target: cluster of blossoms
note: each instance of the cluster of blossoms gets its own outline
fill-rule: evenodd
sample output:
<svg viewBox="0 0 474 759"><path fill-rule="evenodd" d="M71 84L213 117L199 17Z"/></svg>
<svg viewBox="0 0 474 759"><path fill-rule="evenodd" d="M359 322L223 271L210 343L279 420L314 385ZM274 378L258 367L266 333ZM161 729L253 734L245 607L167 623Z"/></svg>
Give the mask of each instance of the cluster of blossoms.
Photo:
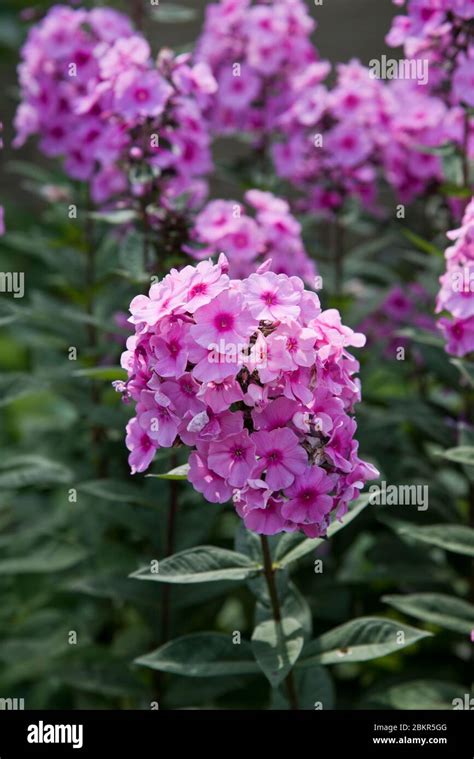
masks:
<svg viewBox="0 0 474 759"><path fill-rule="evenodd" d="M402 201L410 201L443 177L441 159L429 150L446 142L456 130L449 120L449 109L441 100L411 81L395 81L387 83L373 77L372 72L357 61L337 66L337 84L330 90L323 82L328 72L327 64L320 62L310 65L305 72L293 79L292 104L279 118L280 140L273 145L273 159L277 173L294 184L304 192L306 205L311 210L329 214L338 210L348 196L357 198L365 206L376 210L378 180L383 176Z"/></svg>
<svg viewBox="0 0 474 759"><path fill-rule="evenodd" d="M291 213L288 203L270 193L257 190L250 190L245 193L245 199L254 212L252 217L241 204L234 201L213 200L198 215L195 222L195 239L204 247L197 251L193 251L193 255L202 259L223 252L228 259L230 276L238 278L248 276L265 260L271 259L271 269L278 274L292 274L300 277L314 287L317 273L315 264L307 255L302 238L301 225Z"/></svg>
<svg viewBox="0 0 474 759"><path fill-rule="evenodd" d="M355 376L359 366L346 347L364 345L365 337L342 325L337 310L321 311L317 294L305 290L301 279L268 271L268 261L246 279L230 280L225 255L214 266L209 260L171 272L151 288L148 296L140 295L131 302L131 320L136 332L129 339L121 362L130 377L126 383L116 382L116 388L136 403L136 415L128 425L126 439L132 473L147 470L157 449L183 444L191 448L189 479L208 501L222 503L232 499L247 528L262 534L301 530L310 537L325 535L332 513L340 517L368 480L378 477L375 468L359 459L353 408L360 399L360 385Z"/></svg>
<svg viewBox="0 0 474 759"><path fill-rule="evenodd" d="M425 288L420 284L415 282L402 286L398 285L391 288L379 307L363 320L359 327L367 336L368 345L377 346L386 358L393 359L400 347L408 348L410 341L398 333L405 328L414 326L428 332L436 332L436 322L432 315L432 298ZM421 361L421 355L415 352L414 357L417 362Z"/></svg>
<svg viewBox="0 0 474 759"><path fill-rule="evenodd" d="M446 312L450 315L439 318L438 325L447 341L446 348L447 352L453 355L461 357L474 351L474 200L471 200L467 208L460 228L448 233L449 239L453 241L453 245L448 248L445 254L447 265L445 274L440 278L441 287L437 300L437 313Z"/></svg>
<svg viewBox="0 0 474 759"><path fill-rule="evenodd" d="M438 123L445 127L438 134L438 146L448 142L472 159L474 155L474 119L469 111L474 105L474 0L407 0L394 0L395 4L406 7L407 15L395 17L392 27L387 37L387 43L395 47L403 46L407 57L425 66L429 77L426 87L414 87L414 91L427 90L439 104L432 108L433 125L436 125L436 118L442 116L442 103L446 109L444 119ZM451 199L450 204L457 216L459 204ZM464 184L469 184L469 176L464 176ZM433 167L438 158L431 156ZM430 141L430 145L437 144Z"/></svg>
<svg viewBox="0 0 474 759"><path fill-rule="evenodd" d="M73 178L90 182L92 199L99 205L128 191L128 195L142 197L158 190L169 200L188 192L202 200L206 188L201 179L212 167L208 136L200 106L216 88L216 83L206 64L193 65L188 56L176 56L165 50L154 62L147 41L134 31L127 17L109 9L77 10L55 5L40 24L31 30L22 51L22 62L19 68L22 99L16 118L17 146L21 145L30 134L40 134L40 148L49 156L64 156L66 172Z"/></svg>
<svg viewBox="0 0 474 759"><path fill-rule="evenodd" d="M388 120L388 137L383 152L383 175L389 185L393 187L402 202L410 202L416 198L437 187L444 179L442 159L435 149L450 141L462 139L462 126L443 101L413 80L392 81L386 87L390 103L390 112Z"/></svg>
<svg viewBox="0 0 474 759"><path fill-rule="evenodd" d="M381 82L370 77L370 72L357 61L352 61L348 64L338 66L337 84L331 90L323 83L330 70L329 64L316 61L292 79L291 104L278 120L279 134L282 138L272 146L272 156L278 175L289 180L305 192L308 208L324 212L333 212L341 206L348 195L355 195L368 205L374 201L376 170L381 161L380 152L387 138L387 111L386 92Z"/></svg>
<svg viewBox="0 0 474 759"><path fill-rule="evenodd" d="M303 72L318 56L310 40L315 24L302 0L223 0L207 7L204 29L197 45L197 59L209 64L218 82L218 91L210 109L210 121L215 132L222 134L245 132L264 139L265 135L275 126L278 116L287 109L291 81L296 74Z"/></svg>
<svg viewBox="0 0 474 759"><path fill-rule="evenodd" d="M391 29L386 39L388 44L395 47L403 46L407 57L425 60L429 67L429 80L431 88L446 96L451 104L474 106L474 39L473 34L474 0L393 0L397 6L406 6L406 15L396 16Z"/></svg>

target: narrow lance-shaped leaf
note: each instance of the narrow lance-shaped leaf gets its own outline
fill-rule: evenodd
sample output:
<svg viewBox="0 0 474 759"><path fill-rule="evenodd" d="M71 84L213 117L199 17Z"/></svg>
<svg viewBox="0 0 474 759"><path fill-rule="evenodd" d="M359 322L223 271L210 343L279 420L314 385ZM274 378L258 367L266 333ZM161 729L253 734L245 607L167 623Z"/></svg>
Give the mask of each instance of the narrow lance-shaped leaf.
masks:
<svg viewBox="0 0 474 759"><path fill-rule="evenodd" d="M443 524L430 525L425 527L420 527L417 525L413 525L397 520L386 520L386 523L402 537L412 540L436 546L448 551L474 557L474 529L463 525Z"/></svg>
<svg viewBox="0 0 474 759"><path fill-rule="evenodd" d="M189 468L189 464L185 464L177 467L164 474L151 474L145 476L147 477L175 481L186 481L188 476Z"/></svg>
<svg viewBox="0 0 474 759"><path fill-rule="evenodd" d="M242 581L258 573L261 567L246 556L232 551L211 546L202 546L178 553L159 562L148 567L144 567L130 575L135 579L169 583L189 583L212 582L225 580Z"/></svg>
<svg viewBox="0 0 474 759"><path fill-rule="evenodd" d="M149 654L138 658L135 663L144 666L157 670L190 677L209 677L242 674L258 674L260 670L254 659L249 641L241 640L238 644L233 642L233 636L219 633L196 633L179 638L164 645Z"/></svg>
<svg viewBox="0 0 474 759"><path fill-rule="evenodd" d="M306 646L297 667L307 668L312 666L365 661L378 658L402 649L432 634L389 619L371 617L364 617L351 621L323 634Z"/></svg>
<svg viewBox="0 0 474 759"><path fill-rule="evenodd" d="M474 605L462 600L446 595L434 593L419 593L408 595L391 595L381 598L384 602L404 613L424 621L458 632L468 634L474 629Z"/></svg>

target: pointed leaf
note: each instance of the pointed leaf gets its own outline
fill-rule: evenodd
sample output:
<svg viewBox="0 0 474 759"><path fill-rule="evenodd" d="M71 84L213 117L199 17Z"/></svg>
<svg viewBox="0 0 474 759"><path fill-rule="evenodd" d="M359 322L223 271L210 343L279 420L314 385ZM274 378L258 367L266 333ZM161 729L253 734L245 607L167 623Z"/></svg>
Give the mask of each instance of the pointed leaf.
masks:
<svg viewBox="0 0 474 759"><path fill-rule="evenodd" d="M211 546L202 546L178 553L159 562L157 572L152 572L150 567L145 567L129 575L135 579L169 583L190 583L213 582L225 580L242 581L260 572L260 566L246 556L232 551Z"/></svg>
<svg viewBox="0 0 474 759"><path fill-rule="evenodd" d="M302 659L298 662L297 667L306 668L311 666L365 661L378 658L402 649L426 637L430 637L430 633L387 619L372 617L364 617L351 621L325 633L305 647Z"/></svg>
<svg viewBox="0 0 474 759"><path fill-rule="evenodd" d="M243 641L239 644L234 644L232 636L219 633L196 633L179 638L136 660L137 664L161 671L192 677L206 677L247 674L255 674L259 673L259 668L253 658L251 646L247 641Z"/></svg>
<svg viewBox="0 0 474 759"><path fill-rule="evenodd" d="M256 659L271 685L275 688L283 681L296 662L302 650L304 642L303 630L299 622L291 617L285 617L277 624L273 619L260 623L255 629L252 636L252 648Z"/></svg>
<svg viewBox="0 0 474 759"><path fill-rule="evenodd" d="M474 605L470 604L465 601L446 595L434 593L420 593L408 595L389 595L382 598L384 602L404 613L419 619L457 632L469 634L474 628Z"/></svg>
<svg viewBox="0 0 474 759"><path fill-rule="evenodd" d="M439 524L422 527L394 520L390 522L386 520L389 525L401 536L439 547L451 552L458 553L463 555L474 556L474 529L463 525Z"/></svg>

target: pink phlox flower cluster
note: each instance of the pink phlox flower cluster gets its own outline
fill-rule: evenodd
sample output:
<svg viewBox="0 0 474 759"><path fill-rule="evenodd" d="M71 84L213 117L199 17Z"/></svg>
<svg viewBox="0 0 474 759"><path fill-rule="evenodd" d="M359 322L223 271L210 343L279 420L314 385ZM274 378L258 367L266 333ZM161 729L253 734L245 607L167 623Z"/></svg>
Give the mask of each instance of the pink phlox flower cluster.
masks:
<svg viewBox="0 0 474 759"><path fill-rule="evenodd" d="M308 284L314 287L317 271L315 264L306 252L302 236L301 225L291 212L287 201L279 198L268 192L257 190L250 190L245 193L245 199L253 214L240 203L230 200L212 200L198 215L195 222L195 233L196 241L205 247L193 252L194 256L202 258L221 253L225 254L228 260L230 277L243 278L254 272L258 265L271 259L271 270L277 273L292 274L300 277Z"/></svg>
<svg viewBox="0 0 474 759"><path fill-rule="evenodd" d="M30 134L41 134L40 147L47 156L64 156L65 169L72 178L90 182L93 201L100 205L125 193L140 197L158 187L168 201L184 194L196 195L196 202L203 202L207 189L203 178L212 168L208 134L201 107L217 85L208 67L204 63L194 64L189 55L175 56L169 51L162 51L157 61L153 61L148 41L134 31L127 17L109 9L75 10L55 5L40 24L32 28L22 51L22 62L19 69L22 98L16 117L16 145L21 146Z"/></svg>
<svg viewBox="0 0 474 759"><path fill-rule="evenodd" d="M332 515L341 516L369 479L377 478L377 470L359 458L353 407L360 399L360 385L355 376L360 366L347 348L364 346L365 338L342 324L338 310L321 311L317 294L305 290L302 279L261 269L244 279L230 279L227 259L222 255L216 265L206 261L171 272L145 295L133 299L130 309L135 332L128 340L121 364L128 371L128 382L117 384L117 389L135 404L135 415L126 428L132 473L147 470L157 450L183 444L191 449L189 479L196 490L212 503L223 503L231 499L248 529L265 534L300 530L310 537L324 536Z"/></svg>
<svg viewBox="0 0 474 759"><path fill-rule="evenodd" d="M210 116L212 127L217 133L226 134L245 132L261 138L273 127L279 115L287 108L290 82L295 73L302 71L318 57L309 37L316 26L302 0L222 0L208 5L203 32L197 44L197 60L204 61L209 64L218 82L219 87L210 107Z"/></svg>
<svg viewBox="0 0 474 759"><path fill-rule="evenodd" d="M390 81L385 88L390 99L387 139L382 156L384 176L390 186L395 189L398 197L402 202L410 202L424 194L427 189L442 182L444 177L442 161L436 150L439 146L461 138L461 125L457 114L449 109L442 99L430 93L426 87L422 87L412 80Z"/></svg>
<svg viewBox="0 0 474 759"><path fill-rule="evenodd" d="M429 86L445 96L451 105L462 104L474 107L474 43L472 33L472 21L474 17L474 0L407 0L393 0L397 6L406 6L406 15L396 16L386 40L389 45L396 47L403 46L407 57L422 59L427 62L429 69Z"/></svg>
<svg viewBox="0 0 474 759"><path fill-rule="evenodd" d="M461 357L474 351L474 198L468 205L460 228L447 234L453 244L445 250L446 271L440 279L441 287L438 295L436 313L446 312L447 316L442 316L438 321L438 326L446 340L446 349L449 354Z"/></svg>
<svg viewBox="0 0 474 759"><path fill-rule="evenodd" d="M279 120L280 133L284 137L275 142L272 149L274 163L279 176L289 180L306 193L310 209L329 214L339 209L347 196L356 196L364 206L373 207L375 202L377 171L382 161L383 152L390 139L388 132L391 109L391 100L384 84L371 76L371 72L356 60L337 66L337 82L331 89L324 83L331 67L324 62L315 62L292 80L292 103Z"/></svg>

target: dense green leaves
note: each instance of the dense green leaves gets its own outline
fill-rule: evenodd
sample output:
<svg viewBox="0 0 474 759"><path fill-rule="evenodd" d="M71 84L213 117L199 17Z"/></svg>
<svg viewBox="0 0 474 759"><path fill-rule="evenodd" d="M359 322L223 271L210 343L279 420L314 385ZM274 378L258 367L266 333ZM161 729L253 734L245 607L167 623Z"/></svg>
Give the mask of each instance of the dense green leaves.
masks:
<svg viewBox="0 0 474 759"><path fill-rule="evenodd" d="M179 553L160 562L156 566L142 568L130 576L142 580L149 580L167 583L188 583L215 582L225 580L241 581L253 576L260 570L259 565L242 554L210 546L202 546Z"/></svg>

